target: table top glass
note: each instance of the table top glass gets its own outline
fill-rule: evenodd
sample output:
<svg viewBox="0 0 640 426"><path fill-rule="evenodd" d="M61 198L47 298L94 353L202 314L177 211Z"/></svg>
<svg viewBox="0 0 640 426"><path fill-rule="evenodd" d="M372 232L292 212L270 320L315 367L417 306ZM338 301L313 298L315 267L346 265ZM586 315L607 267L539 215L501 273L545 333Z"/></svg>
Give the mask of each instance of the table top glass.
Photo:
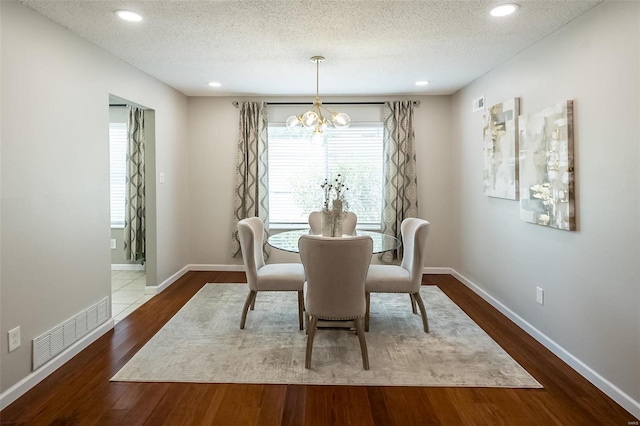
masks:
<svg viewBox="0 0 640 426"><path fill-rule="evenodd" d="M311 229L307 228L306 229L302 229L286 231L271 235L268 239L268 244L275 248L286 251L298 253L298 240L303 235L308 235ZM400 241L398 239L391 236L374 231L356 230L355 234L358 236L370 236L373 241L373 253L380 253L396 249L401 245ZM343 238L348 238L349 236L343 234Z"/></svg>

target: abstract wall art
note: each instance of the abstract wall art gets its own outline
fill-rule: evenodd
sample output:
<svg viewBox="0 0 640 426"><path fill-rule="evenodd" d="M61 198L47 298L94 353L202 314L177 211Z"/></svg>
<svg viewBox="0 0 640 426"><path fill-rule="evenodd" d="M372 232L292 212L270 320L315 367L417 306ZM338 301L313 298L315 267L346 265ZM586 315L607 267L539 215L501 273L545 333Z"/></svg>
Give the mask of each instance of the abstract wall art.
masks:
<svg viewBox="0 0 640 426"><path fill-rule="evenodd" d="M488 108L484 118L483 138L484 146L484 192L487 196L514 200L518 200L518 162L517 158L518 152L518 120L520 104L519 98L513 98Z"/></svg>
<svg viewBox="0 0 640 426"><path fill-rule="evenodd" d="M544 226L565 230L575 230L574 174L573 101L569 100L543 109L539 112L519 117L519 139L520 151L519 160L520 182L520 216L522 220Z"/></svg>

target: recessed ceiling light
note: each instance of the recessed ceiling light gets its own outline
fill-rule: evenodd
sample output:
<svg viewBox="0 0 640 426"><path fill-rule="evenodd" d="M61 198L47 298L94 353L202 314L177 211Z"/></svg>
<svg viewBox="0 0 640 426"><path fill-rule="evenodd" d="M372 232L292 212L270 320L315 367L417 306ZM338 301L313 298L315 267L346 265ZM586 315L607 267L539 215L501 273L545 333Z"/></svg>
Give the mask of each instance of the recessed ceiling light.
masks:
<svg viewBox="0 0 640 426"><path fill-rule="evenodd" d="M429 84L431 82L427 81L418 81L414 84L417 86L425 86Z"/></svg>
<svg viewBox="0 0 640 426"><path fill-rule="evenodd" d="M117 16L124 20L135 22L141 21L143 19L142 16L137 13L131 11L123 10L118 10L114 12Z"/></svg>
<svg viewBox="0 0 640 426"><path fill-rule="evenodd" d="M212 87L221 87L221 83L213 81L211 82L209 82L208 85Z"/></svg>
<svg viewBox="0 0 640 426"><path fill-rule="evenodd" d="M500 17L509 15L515 12L519 7L519 5L515 4L504 4L496 6L495 7L491 9L490 14L493 16Z"/></svg>

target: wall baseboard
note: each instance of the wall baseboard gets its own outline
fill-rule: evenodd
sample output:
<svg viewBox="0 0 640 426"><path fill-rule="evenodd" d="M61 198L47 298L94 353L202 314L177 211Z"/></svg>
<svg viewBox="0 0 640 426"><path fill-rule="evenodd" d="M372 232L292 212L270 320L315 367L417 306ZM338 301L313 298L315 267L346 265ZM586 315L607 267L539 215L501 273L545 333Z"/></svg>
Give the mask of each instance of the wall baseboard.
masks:
<svg viewBox="0 0 640 426"><path fill-rule="evenodd" d="M176 273L171 276L157 286L145 286L145 294L156 294L161 292L170 286L186 273L190 271L229 271L236 272L234 271L243 272L244 270L244 265L233 265L211 264L188 264Z"/></svg>
<svg viewBox="0 0 640 426"><path fill-rule="evenodd" d="M424 267L423 270L423 274L444 274L449 275L452 273L452 269L448 267Z"/></svg>
<svg viewBox="0 0 640 426"><path fill-rule="evenodd" d="M547 336L472 281L455 270L451 267L451 275L460 281L521 328L526 332L590 382L608 396L634 416L640 419L640 403L624 392L583 362Z"/></svg>
<svg viewBox="0 0 640 426"><path fill-rule="evenodd" d="M134 270L137 271L143 271L145 270L145 266L141 264L111 264L111 270L128 271Z"/></svg>
<svg viewBox="0 0 640 426"><path fill-rule="evenodd" d="M189 264L189 271L212 271L235 272L244 272L245 269L243 264L233 264L229 265L215 264Z"/></svg>
<svg viewBox="0 0 640 426"><path fill-rule="evenodd" d="M165 280L157 286L145 286L145 294L157 294L163 291L175 282L184 275L190 270L189 265L186 265L177 272L172 275Z"/></svg>
<svg viewBox="0 0 640 426"><path fill-rule="evenodd" d="M145 294L157 294L163 291L175 282L189 271L244 271L244 265L226 265L204 264L188 264L182 268L177 272L156 286L145 286Z"/></svg>
<svg viewBox="0 0 640 426"><path fill-rule="evenodd" d="M33 372L8 389L0 395L0 410L4 409L59 368L76 355L113 328L114 322L112 318L96 328L91 332L64 351L53 358L46 364L37 370Z"/></svg>

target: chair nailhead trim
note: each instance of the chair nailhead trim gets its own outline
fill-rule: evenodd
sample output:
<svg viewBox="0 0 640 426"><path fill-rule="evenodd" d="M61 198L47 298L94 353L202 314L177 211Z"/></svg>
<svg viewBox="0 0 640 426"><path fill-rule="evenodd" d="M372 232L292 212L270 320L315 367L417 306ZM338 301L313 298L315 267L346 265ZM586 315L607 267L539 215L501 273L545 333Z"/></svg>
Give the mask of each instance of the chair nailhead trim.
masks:
<svg viewBox="0 0 640 426"><path fill-rule="evenodd" d="M315 316L317 319L326 320L337 320L335 321L344 320L354 320L358 318L364 318L366 314L362 314L364 315L353 317L328 317L322 316L324 317ZM315 317L313 315L309 315L313 317Z"/></svg>

